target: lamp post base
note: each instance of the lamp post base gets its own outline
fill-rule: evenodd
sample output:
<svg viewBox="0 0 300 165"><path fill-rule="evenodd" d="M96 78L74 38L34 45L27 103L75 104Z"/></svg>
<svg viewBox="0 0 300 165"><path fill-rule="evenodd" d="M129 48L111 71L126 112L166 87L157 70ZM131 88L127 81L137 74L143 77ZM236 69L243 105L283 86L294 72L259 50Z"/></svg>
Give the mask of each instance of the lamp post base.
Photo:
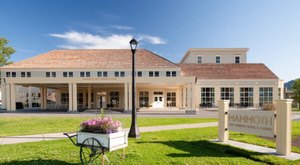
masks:
<svg viewBox="0 0 300 165"><path fill-rule="evenodd" d="M139 130L136 124L135 126L133 125L132 125L129 132L128 137L133 138L139 139L141 137L140 134Z"/></svg>

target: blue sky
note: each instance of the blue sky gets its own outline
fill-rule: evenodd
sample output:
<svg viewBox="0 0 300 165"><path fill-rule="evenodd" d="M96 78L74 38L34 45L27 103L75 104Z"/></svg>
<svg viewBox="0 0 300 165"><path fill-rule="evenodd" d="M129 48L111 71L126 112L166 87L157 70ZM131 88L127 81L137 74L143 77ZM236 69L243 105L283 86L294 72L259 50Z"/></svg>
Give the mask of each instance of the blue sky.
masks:
<svg viewBox="0 0 300 165"><path fill-rule="evenodd" d="M15 62L55 49L78 48L129 48L128 43L132 36L140 40L139 48L146 48L174 62L179 62L188 48L249 48L248 57L248 63L265 63L277 76L286 81L300 77L300 66L299 62L300 48L300 1L296 0L211 0L147 0L73 0L25 0L1 0L0 20L0 36L8 39L17 52L10 59Z"/></svg>

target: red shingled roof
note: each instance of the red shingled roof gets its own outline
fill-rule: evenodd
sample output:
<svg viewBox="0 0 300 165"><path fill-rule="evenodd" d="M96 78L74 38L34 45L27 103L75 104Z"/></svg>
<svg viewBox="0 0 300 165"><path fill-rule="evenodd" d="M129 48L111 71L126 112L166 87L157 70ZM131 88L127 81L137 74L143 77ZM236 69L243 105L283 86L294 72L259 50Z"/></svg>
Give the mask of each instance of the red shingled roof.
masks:
<svg viewBox="0 0 300 165"><path fill-rule="evenodd" d="M189 76L195 76L199 79L279 79L270 69L263 64L178 64L178 65L181 69L182 75Z"/></svg>
<svg viewBox="0 0 300 165"><path fill-rule="evenodd" d="M132 54L130 49L83 49L81 50L55 50L33 57L2 67L3 68L22 68L26 69L47 68L51 69L68 68L103 68L131 68L132 62ZM136 68L178 68L177 65L158 55L150 51L143 49L138 49L136 52Z"/></svg>

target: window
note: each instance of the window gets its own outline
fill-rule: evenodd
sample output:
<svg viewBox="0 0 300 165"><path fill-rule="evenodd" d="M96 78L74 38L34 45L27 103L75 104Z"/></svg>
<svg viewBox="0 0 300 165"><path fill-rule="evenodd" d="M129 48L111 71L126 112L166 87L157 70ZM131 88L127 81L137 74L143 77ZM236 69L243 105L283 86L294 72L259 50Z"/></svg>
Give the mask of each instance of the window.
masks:
<svg viewBox="0 0 300 165"><path fill-rule="evenodd" d="M108 76L107 71L104 71L103 73L103 77L107 77Z"/></svg>
<svg viewBox="0 0 300 165"><path fill-rule="evenodd" d="M56 72L52 72L52 77L56 77Z"/></svg>
<svg viewBox="0 0 300 165"><path fill-rule="evenodd" d="M166 71L166 77L170 77L171 76L171 72L170 71Z"/></svg>
<svg viewBox="0 0 300 165"><path fill-rule="evenodd" d="M153 95L163 95L163 92L159 91L155 91L154 90Z"/></svg>
<svg viewBox="0 0 300 165"><path fill-rule="evenodd" d="M149 99L149 92L147 91L140 91L139 94L139 107L148 107Z"/></svg>
<svg viewBox="0 0 300 165"><path fill-rule="evenodd" d="M68 104L69 102L69 93L61 93L61 103L64 104Z"/></svg>
<svg viewBox="0 0 300 165"><path fill-rule="evenodd" d="M236 64L240 63L240 57L238 56L235 57L235 62Z"/></svg>
<svg viewBox="0 0 300 165"><path fill-rule="evenodd" d="M98 71L97 74L98 77L102 77L102 72L100 71Z"/></svg>
<svg viewBox="0 0 300 165"><path fill-rule="evenodd" d="M240 104L242 107L246 107L253 106L253 88L249 87L241 87L240 90Z"/></svg>
<svg viewBox="0 0 300 165"><path fill-rule="evenodd" d="M46 77L50 77L50 72L46 72Z"/></svg>
<svg viewBox="0 0 300 165"><path fill-rule="evenodd" d="M119 94L120 96L119 91L111 91L110 94L110 103L112 106L113 107L119 107L119 98L120 100L119 96L120 98Z"/></svg>
<svg viewBox="0 0 300 165"><path fill-rule="evenodd" d="M172 77L176 77L176 71L172 71Z"/></svg>
<svg viewBox="0 0 300 165"><path fill-rule="evenodd" d="M86 72L86 77L90 77L90 72Z"/></svg>
<svg viewBox="0 0 300 165"><path fill-rule="evenodd" d="M217 64L221 63L221 57L220 56L216 56L216 62Z"/></svg>
<svg viewBox="0 0 300 165"><path fill-rule="evenodd" d="M263 104L272 104L273 100L273 88L271 87L260 87L259 90L259 106L261 107L265 105Z"/></svg>
<svg viewBox="0 0 300 165"><path fill-rule="evenodd" d="M142 71L138 71L138 77L142 77Z"/></svg>
<svg viewBox="0 0 300 165"><path fill-rule="evenodd" d="M77 93L77 99L78 107L83 107L83 93Z"/></svg>
<svg viewBox="0 0 300 165"><path fill-rule="evenodd" d="M278 88L278 99L281 99L281 88Z"/></svg>
<svg viewBox="0 0 300 165"><path fill-rule="evenodd" d="M85 77L85 72L80 72L80 77Z"/></svg>
<svg viewBox="0 0 300 165"><path fill-rule="evenodd" d="M221 100L230 100L230 102L229 106L234 106L234 88L222 87L221 90Z"/></svg>
<svg viewBox="0 0 300 165"><path fill-rule="evenodd" d="M16 77L16 72L12 72L12 77Z"/></svg>
<svg viewBox="0 0 300 165"><path fill-rule="evenodd" d="M120 73L120 77L125 77L125 72L123 71L121 72Z"/></svg>
<svg viewBox="0 0 300 165"><path fill-rule="evenodd" d="M155 71L155 77L159 77L159 71Z"/></svg>
<svg viewBox="0 0 300 165"><path fill-rule="evenodd" d="M176 92L167 92L167 107L176 107Z"/></svg>
<svg viewBox="0 0 300 165"><path fill-rule="evenodd" d="M69 72L69 77L73 77L73 72Z"/></svg>
<svg viewBox="0 0 300 165"><path fill-rule="evenodd" d="M153 71L149 71L149 77L153 77Z"/></svg>
<svg viewBox="0 0 300 165"><path fill-rule="evenodd" d="M63 72L63 77L67 77L67 72Z"/></svg>
<svg viewBox="0 0 300 165"><path fill-rule="evenodd" d="M6 77L10 77L10 72L6 72Z"/></svg>
<svg viewBox="0 0 300 165"><path fill-rule="evenodd" d="M25 75L26 77L25 72L21 72L21 77L25 77Z"/></svg>
<svg viewBox="0 0 300 165"><path fill-rule="evenodd" d="M115 72L115 77L119 77L119 72Z"/></svg>
<svg viewBox="0 0 300 165"><path fill-rule="evenodd" d="M201 106L210 107L212 107L214 105L215 99L215 89L213 88L201 88Z"/></svg>
<svg viewBox="0 0 300 165"><path fill-rule="evenodd" d="M202 56L197 56L197 62L198 64L202 63Z"/></svg>
<svg viewBox="0 0 300 165"><path fill-rule="evenodd" d="M31 77L31 72L27 72L27 77Z"/></svg>
<svg viewBox="0 0 300 165"><path fill-rule="evenodd" d="M40 93L32 93L32 97L31 95L32 99L32 105L30 106L35 107L40 107L40 97L41 97Z"/></svg>

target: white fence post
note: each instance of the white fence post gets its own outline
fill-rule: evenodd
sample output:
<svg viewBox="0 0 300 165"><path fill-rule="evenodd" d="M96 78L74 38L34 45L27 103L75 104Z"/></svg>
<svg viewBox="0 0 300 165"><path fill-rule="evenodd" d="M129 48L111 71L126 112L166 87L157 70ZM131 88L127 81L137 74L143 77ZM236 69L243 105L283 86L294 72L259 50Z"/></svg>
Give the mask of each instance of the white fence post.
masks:
<svg viewBox="0 0 300 165"><path fill-rule="evenodd" d="M282 100L276 100L276 152L281 155L287 155L291 154L291 109L292 99L286 99Z"/></svg>
<svg viewBox="0 0 300 165"><path fill-rule="evenodd" d="M219 110L218 113L218 139L220 142L224 142L228 141L229 137L228 130L228 116L229 102L231 101L227 100L222 100L218 101Z"/></svg>

